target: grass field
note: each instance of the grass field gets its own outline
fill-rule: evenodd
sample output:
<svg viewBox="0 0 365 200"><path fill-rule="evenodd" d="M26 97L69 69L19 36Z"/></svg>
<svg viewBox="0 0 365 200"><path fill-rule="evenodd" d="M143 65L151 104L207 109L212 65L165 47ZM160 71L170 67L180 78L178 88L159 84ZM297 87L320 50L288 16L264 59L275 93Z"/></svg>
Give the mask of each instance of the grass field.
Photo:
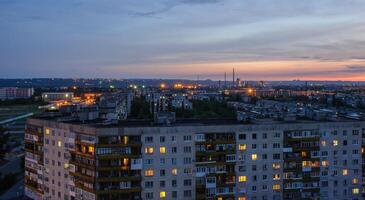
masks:
<svg viewBox="0 0 365 200"><path fill-rule="evenodd" d="M37 104L32 104L28 105L14 105L4 106L0 106L0 120L4 120L13 117L28 113L32 112L35 113L39 112Z"/></svg>

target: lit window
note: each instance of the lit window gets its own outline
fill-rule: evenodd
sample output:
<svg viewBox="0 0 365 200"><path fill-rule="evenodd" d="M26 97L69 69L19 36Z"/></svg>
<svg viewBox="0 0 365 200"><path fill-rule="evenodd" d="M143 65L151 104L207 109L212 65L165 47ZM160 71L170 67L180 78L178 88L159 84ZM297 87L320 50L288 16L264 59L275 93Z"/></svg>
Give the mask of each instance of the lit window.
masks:
<svg viewBox="0 0 365 200"><path fill-rule="evenodd" d="M303 152L305 151L301 152L301 156L303 157L307 157L307 152Z"/></svg>
<svg viewBox="0 0 365 200"><path fill-rule="evenodd" d="M123 138L123 142L124 144L128 144L129 140L129 137L128 136L124 136Z"/></svg>
<svg viewBox="0 0 365 200"><path fill-rule="evenodd" d="M273 190L280 190L280 185L279 184L275 184L274 186L273 184Z"/></svg>
<svg viewBox="0 0 365 200"><path fill-rule="evenodd" d="M252 160L257 160L257 154L252 154L251 158L252 156Z"/></svg>
<svg viewBox="0 0 365 200"><path fill-rule="evenodd" d="M352 179L352 181L353 184L358 184L359 182L360 181L356 178Z"/></svg>
<svg viewBox="0 0 365 200"><path fill-rule="evenodd" d="M160 198L165 198L166 196L166 192L164 191L160 191Z"/></svg>
<svg viewBox="0 0 365 200"><path fill-rule="evenodd" d="M357 188L353 188L352 191L353 194L359 194L359 189Z"/></svg>
<svg viewBox="0 0 365 200"><path fill-rule="evenodd" d="M148 154L152 154L154 150L153 151L153 147L146 147L145 149L145 153Z"/></svg>
<svg viewBox="0 0 365 200"><path fill-rule="evenodd" d="M322 146L324 147L328 144L327 143L326 141L321 141Z"/></svg>
<svg viewBox="0 0 365 200"><path fill-rule="evenodd" d="M123 165L126 166L129 164L129 159L127 158L123 158Z"/></svg>
<svg viewBox="0 0 365 200"><path fill-rule="evenodd" d="M47 128L45 131L45 132L48 136L50 133L50 129Z"/></svg>
<svg viewBox="0 0 365 200"><path fill-rule="evenodd" d="M238 200L246 200L246 197L238 197Z"/></svg>
<svg viewBox="0 0 365 200"><path fill-rule="evenodd" d="M223 200L223 198L222 197L218 197L217 200Z"/></svg>
<svg viewBox="0 0 365 200"><path fill-rule="evenodd" d="M302 167L310 167L311 165L311 161L302 161Z"/></svg>
<svg viewBox="0 0 365 200"><path fill-rule="evenodd" d="M281 167L279 163L274 163L273 165L273 169L280 169L280 167Z"/></svg>
<svg viewBox="0 0 365 200"><path fill-rule="evenodd" d="M274 174L273 176L273 180L280 180L280 174Z"/></svg>
<svg viewBox="0 0 365 200"><path fill-rule="evenodd" d="M246 150L246 144L239 144L239 150L242 151Z"/></svg>
<svg viewBox="0 0 365 200"><path fill-rule="evenodd" d="M175 175L177 175L177 169L175 168L172 169L172 174Z"/></svg>
<svg viewBox="0 0 365 200"><path fill-rule="evenodd" d="M89 146L88 149L89 153L94 153L94 147L93 146Z"/></svg>
<svg viewBox="0 0 365 200"><path fill-rule="evenodd" d="M247 181L247 177L245 176L239 176L239 177L238 181L241 182L246 182Z"/></svg>
<svg viewBox="0 0 365 200"><path fill-rule="evenodd" d="M62 142L60 141L58 141L58 147L62 147Z"/></svg>
<svg viewBox="0 0 365 200"><path fill-rule="evenodd" d="M329 166L329 162L327 161L323 161L321 162L323 167L328 167Z"/></svg>
<svg viewBox="0 0 365 200"><path fill-rule="evenodd" d="M154 171L151 169L149 169L145 171L145 176L150 177L154 175Z"/></svg>
<svg viewBox="0 0 365 200"><path fill-rule="evenodd" d="M69 168L69 164L68 163L64 163L64 168L67 169Z"/></svg>
<svg viewBox="0 0 365 200"><path fill-rule="evenodd" d="M160 153L162 154L166 153L166 148L164 147L160 147Z"/></svg>
<svg viewBox="0 0 365 200"><path fill-rule="evenodd" d="M348 175L348 170L347 169L343 169L342 172L343 175L346 176Z"/></svg>
<svg viewBox="0 0 365 200"><path fill-rule="evenodd" d="M338 146L338 140L333 140L333 146Z"/></svg>

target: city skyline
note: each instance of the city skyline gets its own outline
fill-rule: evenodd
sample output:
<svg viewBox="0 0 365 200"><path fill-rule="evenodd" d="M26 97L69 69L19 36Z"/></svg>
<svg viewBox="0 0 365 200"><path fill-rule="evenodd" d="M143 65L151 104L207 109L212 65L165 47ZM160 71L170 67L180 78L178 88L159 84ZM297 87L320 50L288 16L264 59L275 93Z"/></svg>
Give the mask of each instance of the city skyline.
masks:
<svg viewBox="0 0 365 200"><path fill-rule="evenodd" d="M273 3L267 0L254 1L222 0L137 1L123 1L123 4L118 1L101 2L95 1L49 2L5 0L0 2L0 28L7 31L0 31L0 55L2 74L1 78L62 77L81 77L90 78L97 77L120 78L179 78L196 79L197 73L204 79L223 80L224 72L231 73L233 66L241 79L252 80L338 80L365 81L365 62L364 48L365 37L362 33L365 28L364 15L365 2L360 0L342 1L338 0L308 1L293 1L285 0Z"/></svg>

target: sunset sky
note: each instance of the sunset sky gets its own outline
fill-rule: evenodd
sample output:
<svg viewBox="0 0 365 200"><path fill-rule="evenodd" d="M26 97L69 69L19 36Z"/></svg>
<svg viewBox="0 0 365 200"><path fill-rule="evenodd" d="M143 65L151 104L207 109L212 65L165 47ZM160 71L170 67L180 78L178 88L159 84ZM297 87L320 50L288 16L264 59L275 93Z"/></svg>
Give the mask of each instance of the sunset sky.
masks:
<svg viewBox="0 0 365 200"><path fill-rule="evenodd" d="M91 78L95 77L110 78L178 78L195 79L198 73L202 79L223 79L224 72L231 73L233 66L242 80L348 80L365 81L365 0L174 0L66 0L62 1L42 0L0 0L0 78L30 78L34 77Z"/></svg>

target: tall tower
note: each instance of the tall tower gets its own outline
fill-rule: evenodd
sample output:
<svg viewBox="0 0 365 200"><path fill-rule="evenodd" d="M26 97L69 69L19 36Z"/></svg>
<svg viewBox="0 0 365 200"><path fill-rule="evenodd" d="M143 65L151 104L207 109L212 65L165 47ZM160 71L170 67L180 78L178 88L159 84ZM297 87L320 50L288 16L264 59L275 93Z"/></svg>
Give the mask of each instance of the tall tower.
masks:
<svg viewBox="0 0 365 200"><path fill-rule="evenodd" d="M235 82L235 68L233 68L232 79L232 85L234 88Z"/></svg>

